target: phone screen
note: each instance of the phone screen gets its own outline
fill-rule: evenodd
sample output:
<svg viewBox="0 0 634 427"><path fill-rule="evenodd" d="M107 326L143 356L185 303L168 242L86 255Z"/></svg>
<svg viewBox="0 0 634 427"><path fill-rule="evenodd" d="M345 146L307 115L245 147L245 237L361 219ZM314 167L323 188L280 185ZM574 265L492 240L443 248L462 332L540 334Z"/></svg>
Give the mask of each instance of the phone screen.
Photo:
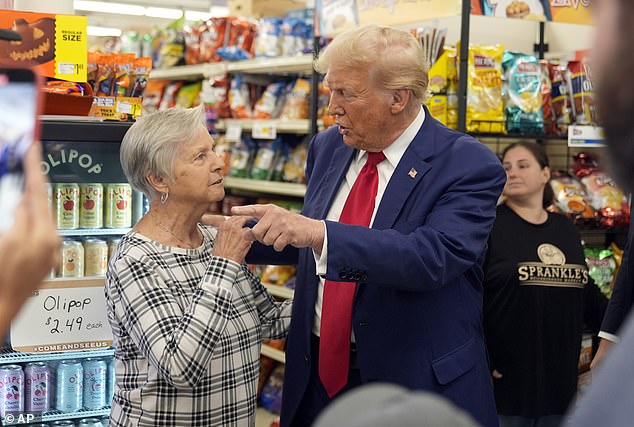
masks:
<svg viewBox="0 0 634 427"><path fill-rule="evenodd" d="M37 134L38 83L37 78L33 71L28 69L0 68L0 233L12 226L14 219L15 209L21 198L24 184L23 161L24 155L34 140Z"/></svg>

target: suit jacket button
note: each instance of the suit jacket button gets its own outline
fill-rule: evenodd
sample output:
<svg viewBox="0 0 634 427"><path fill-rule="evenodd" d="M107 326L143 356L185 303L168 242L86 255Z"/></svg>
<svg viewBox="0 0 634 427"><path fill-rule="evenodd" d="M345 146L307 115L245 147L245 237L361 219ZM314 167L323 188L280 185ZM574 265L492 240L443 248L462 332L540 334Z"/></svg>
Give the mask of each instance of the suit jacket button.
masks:
<svg viewBox="0 0 634 427"><path fill-rule="evenodd" d="M361 275L361 281L366 282L367 282L368 278L368 275L364 273L364 274Z"/></svg>
<svg viewBox="0 0 634 427"><path fill-rule="evenodd" d="M309 356L307 355L305 355L305 363L308 364L309 362Z"/></svg>
<svg viewBox="0 0 634 427"><path fill-rule="evenodd" d="M344 280L348 278L348 274L346 272L342 271L342 273L341 271L339 275L340 277L340 278Z"/></svg>

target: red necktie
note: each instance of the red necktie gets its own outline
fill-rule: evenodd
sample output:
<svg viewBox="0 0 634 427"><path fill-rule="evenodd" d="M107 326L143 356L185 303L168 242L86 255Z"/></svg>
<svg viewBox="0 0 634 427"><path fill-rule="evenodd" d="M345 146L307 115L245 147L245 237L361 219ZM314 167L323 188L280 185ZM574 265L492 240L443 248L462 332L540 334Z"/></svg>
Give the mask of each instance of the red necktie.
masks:
<svg viewBox="0 0 634 427"><path fill-rule="evenodd" d="M352 309L356 286L355 282L338 282L326 280L324 289L320 331L319 366L319 376L329 396L332 397L337 393L347 384L349 371ZM378 189L378 178L377 165L385 159L383 152L375 153L368 152L368 158L354 183L345 203L339 222L347 224L358 225L369 227L375 205L375 201Z"/></svg>

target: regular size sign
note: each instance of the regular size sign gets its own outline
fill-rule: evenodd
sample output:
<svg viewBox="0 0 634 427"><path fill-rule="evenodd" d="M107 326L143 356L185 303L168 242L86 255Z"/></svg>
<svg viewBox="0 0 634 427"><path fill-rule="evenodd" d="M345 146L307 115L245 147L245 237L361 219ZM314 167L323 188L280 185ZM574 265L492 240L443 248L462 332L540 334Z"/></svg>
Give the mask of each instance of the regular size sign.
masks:
<svg viewBox="0 0 634 427"><path fill-rule="evenodd" d="M49 281L28 299L11 326L11 347L16 351L32 353L42 353L72 351L107 348L112 345L113 339L107 318L103 279Z"/></svg>

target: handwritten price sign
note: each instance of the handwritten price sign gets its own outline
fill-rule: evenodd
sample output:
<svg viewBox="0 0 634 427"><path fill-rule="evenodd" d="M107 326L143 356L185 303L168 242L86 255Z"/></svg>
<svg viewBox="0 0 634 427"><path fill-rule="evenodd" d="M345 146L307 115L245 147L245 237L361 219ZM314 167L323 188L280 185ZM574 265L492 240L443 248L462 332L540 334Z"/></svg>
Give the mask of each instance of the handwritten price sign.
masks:
<svg viewBox="0 0 634 427"><path fill-rule="evenodd" d="M28 300L12 324L11 329L11 345L14 350L32 353L41 353L97 349L111 346L113 338L107 318L103 279L78 279L48 282Z"/></svg>

